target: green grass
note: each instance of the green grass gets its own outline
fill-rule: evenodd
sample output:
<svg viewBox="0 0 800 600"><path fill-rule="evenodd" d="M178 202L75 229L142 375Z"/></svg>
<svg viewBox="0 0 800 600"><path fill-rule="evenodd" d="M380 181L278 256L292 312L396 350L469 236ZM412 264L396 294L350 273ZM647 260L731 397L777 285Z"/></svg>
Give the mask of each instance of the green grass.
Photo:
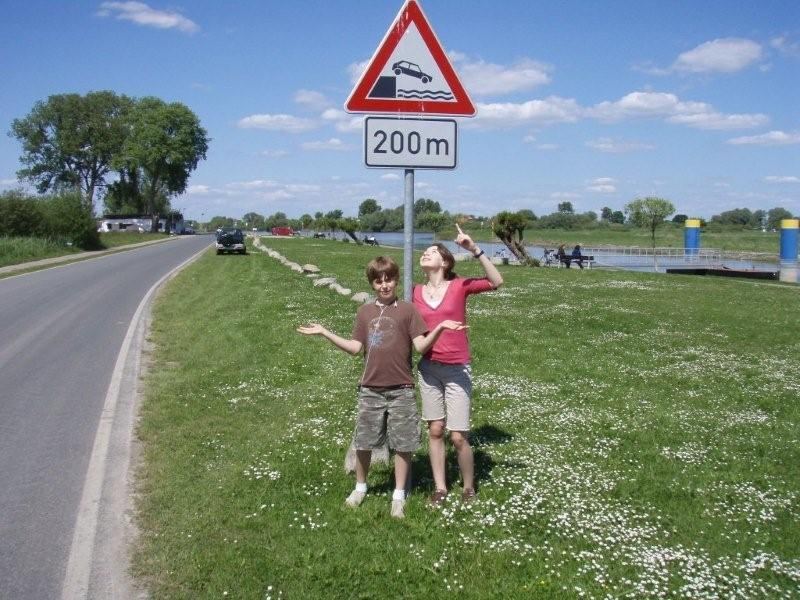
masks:
<svg viewBox="0 0 800 600"><path fill-rule="evenodd" d="M0 267L36 260L71 254L78 254L80 250L66 245L62 242L43 238L0 236Z"/></svg>
<svg viewBox="0 0 800 600"><path fill-rule="evenodd" d="M102 232L100 236L102 246L107 249L150 241L168 238L170 234L157 233L121 232Z"/></svg>
<svg viewBox="0 0 800 600"><path fill-rule="evenodd" d="M609 246L651 247L652 243L649 230L637 228L613 227L576 230L542 229L530 228L524 232L524 238L527 244L555 247L562 243L570 247L579 243L586 247ZM779 251L779 233L755 231L727 231L717 232L705 230L701 234L702 247L734 252L763 252L777 255ZM656 230L656 247L684 247L684 228L670 224L666 224ZM489 230L474 229L468 231L475 239L487 241L494 238ZM438 239L450 239L455 237L455 230L437 233Z"/></svg>
<svg viewBox="0 0 800 600"><path fill-rule="evenodd" d="M0 267L18 264L61 256L85 254L83 250L68 245L60 240L53 240L48 238L0 236ZM170 237L166 234L138 233L125 233L100 233L102 247L108 249Z"/></svg>
<svg viewBox="0 0 800 600"><path fill-rule="evenodd" d="M798 287L748 281L586 270L503 268L507 284L501 290L469 300L475 381L473 431L479 500L465 508L455 499L436 512L424 503L433 486L424 447L414 458L415 485L404 522L389 518L390 470L377 465L370 474L370 493L361 508L349 511L341 504L354 483L341 464L352 431L359 362L320 339L295 334L296 326L315 320L346 336L357 305L254 250L247 256L204 256L172 281L158 301L151 336L156 346L139 431L144 450L137 510L141 536L134 567L156 598L370 598L428 598L455 594L464 598L661 597L794 597L800 584L799 360ZM265 239L265 243L298 263L312 262L354 291L368 290L362 269L375 250L331 241ZM458 264L462 274L477 274L477 264Z"/></svg>

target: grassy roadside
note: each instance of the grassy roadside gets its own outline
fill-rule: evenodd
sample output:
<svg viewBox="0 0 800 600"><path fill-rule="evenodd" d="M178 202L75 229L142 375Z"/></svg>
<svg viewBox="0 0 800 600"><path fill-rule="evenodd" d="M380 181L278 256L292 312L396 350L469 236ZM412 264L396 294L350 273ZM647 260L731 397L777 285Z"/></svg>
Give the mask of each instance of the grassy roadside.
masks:
<svg viewBox="0 0 800 600"><path fill-rule="evenodd" d="M371 494L359 510L347 510L341 505L353 482L340 466L352 429L358 362L319 340L301 338L293 328L313 319L347 335L356 305L255 251L247 256L204 256L172 281L158 301L151 335L156 347L139 433L144 449L138 519L142 532L134 568L157 598L235 597L240 598L421 598L454 592L465 598L659 597L663 595L710 597L793 597L800 587L798 435L799 347L796 319L800 302L797 287L637 273L507 268L505 288L470 300L475 380L474 440L480 500L466 508L454 500L439 512L424 506L431 484L424 448L415 459L415 486L404 522L389 518L390 471L380 466L370 474ZM313 262L355 291L367 289L362 269L375 250L322 240L265 240L266 244L298 263ZM471 275L476 265L464 263L458 270Z"/></svg>
<svg viewBox="0 0 800 600"><path fill-rule="evenodd" d="M62 256L76 255L76 257L87 253L77 248L68 246L60 242L44 238L0 236L0 267L7 266ZM100 233L102 248L107 249L170 237L166 234L138 233Z"/></svg>

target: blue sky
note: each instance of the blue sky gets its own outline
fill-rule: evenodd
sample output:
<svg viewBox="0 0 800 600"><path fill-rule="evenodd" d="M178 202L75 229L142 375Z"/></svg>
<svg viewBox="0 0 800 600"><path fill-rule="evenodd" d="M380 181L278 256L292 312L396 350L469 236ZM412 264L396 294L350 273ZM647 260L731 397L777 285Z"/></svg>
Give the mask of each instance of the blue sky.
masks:
<svg viewBox="0 0 800 600"><path fill-rule="evenodd" d="M538 1L420 0L423 9L478 110L476 119L459 119L459 165L454 171L417 171L415 196L432 198L451 211L491 216L500 210L528 208L540 215L555 211L558 203L569 200L578 211L620 208L638 196L655 195L671 200L679 212L704 217L736 207L767 209L778 205L800 214L800 4L795 0L728 1ZM107 89L137 97L152 95L186 104L198 115L212 138L208 157L193 174L188 192L172 201L189 218L283 211L290 216L339 209L352 216L365 198L375 198L385 208L403 204L402 170L367 169L363 166L361 117L344 113L343 103L401 7L402 1L250 1L46 2L4 2L0 24L0 122L7 133L14 118L26 116L35 102L53 94ZM21 147L14 138L0 135L0 190L15 187Z"/></svg>

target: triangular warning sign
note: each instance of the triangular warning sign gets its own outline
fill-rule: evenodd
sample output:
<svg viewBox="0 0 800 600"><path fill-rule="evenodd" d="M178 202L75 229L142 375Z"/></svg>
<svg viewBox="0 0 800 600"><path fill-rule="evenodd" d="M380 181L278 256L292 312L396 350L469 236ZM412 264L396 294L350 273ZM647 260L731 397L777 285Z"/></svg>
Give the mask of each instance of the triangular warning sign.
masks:
<svg viewBox="0 0 800 600"><path fill-rule="evenodd" d="M454 70L444 50L416 0L407 0L373 56L367 68L351 93L345 105L345 110L352 113L386 113L443 115L454 116L475 116L475 108Z"/></svg>

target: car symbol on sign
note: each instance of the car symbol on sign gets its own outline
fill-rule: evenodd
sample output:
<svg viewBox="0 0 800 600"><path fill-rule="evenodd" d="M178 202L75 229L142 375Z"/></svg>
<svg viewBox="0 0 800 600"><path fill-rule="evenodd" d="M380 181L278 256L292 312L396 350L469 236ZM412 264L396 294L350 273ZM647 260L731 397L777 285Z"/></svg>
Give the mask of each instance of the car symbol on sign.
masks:
<svg viewBox="0 0 800 600"><path fill-rule="evenodd" d="M419 66L419 65L406 61L398 61L393 64L392 67L393 72L397 75L404 74L419 78L423 83L427 83L432 80L432 76L423 72Z"/></svg>

